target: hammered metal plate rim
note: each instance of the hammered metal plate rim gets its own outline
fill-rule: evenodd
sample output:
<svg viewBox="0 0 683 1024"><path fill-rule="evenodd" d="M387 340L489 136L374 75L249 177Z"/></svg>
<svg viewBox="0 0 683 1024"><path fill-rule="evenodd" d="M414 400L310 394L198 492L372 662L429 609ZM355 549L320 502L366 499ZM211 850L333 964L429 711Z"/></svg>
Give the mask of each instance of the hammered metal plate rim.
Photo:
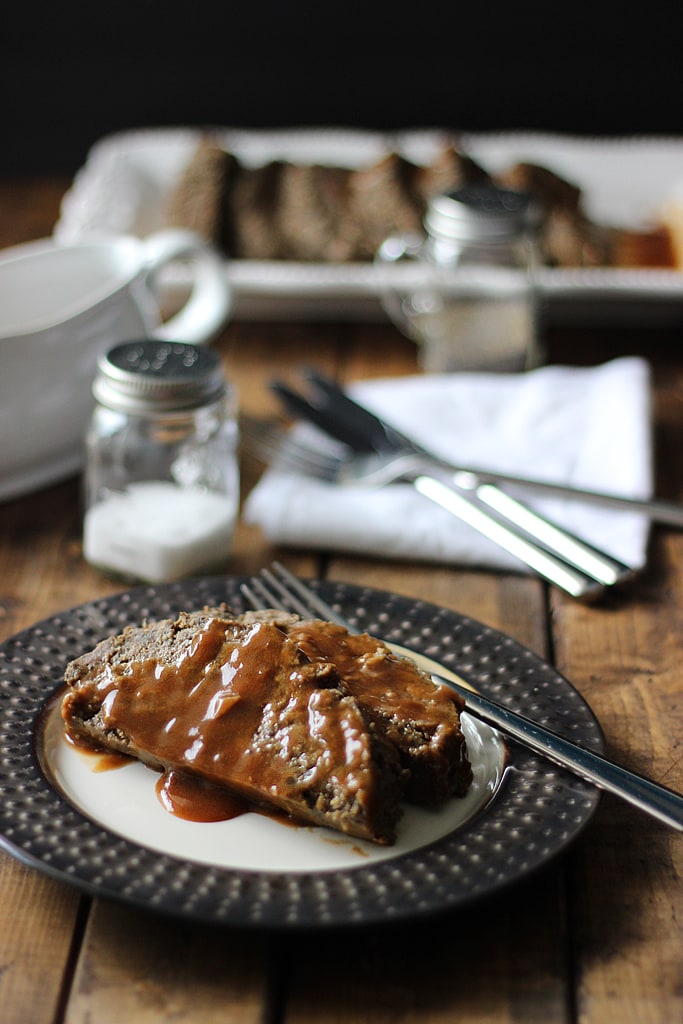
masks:
<svg viewBox="0 0 683 1024"><path fill-rule="evenodd" d="M34 737L43 709L61 685L65 663L124 626L223 601L237 611L245 608L239 588L245 577L204 577L155 587L143 586L81 605L38 623L0 644L0 844L17 859L86 893L185 918L229 926L288 930L375 924L417 918L465 906L528 876L567 848L590 821L600 801L596 788L512 743L501 787L483 811L455 832L434 844L387 861L336 872L303 874L242 871L188 862L145 848L105 829L82 814L55 790L41 770ZM597 752L604 752L604 738L594 714L575 688L540 657L505 634L461 614L427 602L349 583L308 581L356 627L416 650L468 679L481 692Z"/></svg>

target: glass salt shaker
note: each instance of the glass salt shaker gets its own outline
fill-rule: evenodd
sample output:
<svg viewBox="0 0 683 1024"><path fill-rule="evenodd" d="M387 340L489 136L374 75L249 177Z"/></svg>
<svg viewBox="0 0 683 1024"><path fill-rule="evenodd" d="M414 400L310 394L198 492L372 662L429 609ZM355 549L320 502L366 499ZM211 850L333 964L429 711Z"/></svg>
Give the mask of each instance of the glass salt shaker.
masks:
<svg viewBox="0 0 683 1024"><path fill-rule="evenodd" d="M237 406L236 393L224 378L220 360L214 351L188 344L157 340L131 341L115 346L100 359L93 389L95 404L86 438L84 557L92 564L126 580L159 583L214 569L224 564L230 553L239 504L239 484Z"/></svg>
<svg viewBox="0 0 683 1024"><path fill-rule="evenodd" d="M455 192L433 197L428 203L424 220L425 237L410 235L389 237L382 245L375 260L382 277L381 293L384 307L399 328L419 344L421 368L428 372L490 371L513 372L529 369L542 362L536 282L535 212L528 194L489 186L469 186Z"/></svg>

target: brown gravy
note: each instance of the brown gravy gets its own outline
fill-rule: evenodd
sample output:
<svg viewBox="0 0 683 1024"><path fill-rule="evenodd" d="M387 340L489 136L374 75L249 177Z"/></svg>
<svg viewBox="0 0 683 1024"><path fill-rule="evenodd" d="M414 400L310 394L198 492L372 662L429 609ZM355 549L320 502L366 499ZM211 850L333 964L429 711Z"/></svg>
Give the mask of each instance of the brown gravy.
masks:
<svg viewBox="0 0 683 1024"><path fill-rule="evenodd" d="M322 628L319 622L303 622L289 628L288 635L312 662L333 664L345 681L345 685L369 710L437 727L453 709L462 710L462 700L453 690L442 684L437 685L417 671L414 662L395 654L388 648L380 645L367 634L351 634L341 627L328 623Z"/></svg>
<svg viewBox="0 0 683 1024"><path fill-rule="evenodd" d="M164 809L176 817L193 822L212 822L230 820L240 816L252 809L248 802L232 794L228 790L174 769L167 769L160 775L155 787L156 794Z"/></svg>
<svg viewBox="0 0 683 1024"><path fill-rule="evenodd" d="M158 800L167 812L180 819L200 823L232 820L246 813L259 813L280 823L294 827L305 826L307 823L277 809L263 806L236 795L223 786L216 785L185 772L170 768L161 772L155 784L155 792ZM62 733L64 741L88 758L93 772L105 772L115 770L135 762L133 757L100 747L83 737L73 736L64 727Z"/></svg>
<svg viewBox="0 0 683 1024"><path fill-rule="evenodd" d="M104 772L119 768L131 763L134 759L127 755L119 752L99 747L82 737L72 734L64 729L64 737L66 742L82 753L88 756L91 762L91 767L94 772Z"/></svg>

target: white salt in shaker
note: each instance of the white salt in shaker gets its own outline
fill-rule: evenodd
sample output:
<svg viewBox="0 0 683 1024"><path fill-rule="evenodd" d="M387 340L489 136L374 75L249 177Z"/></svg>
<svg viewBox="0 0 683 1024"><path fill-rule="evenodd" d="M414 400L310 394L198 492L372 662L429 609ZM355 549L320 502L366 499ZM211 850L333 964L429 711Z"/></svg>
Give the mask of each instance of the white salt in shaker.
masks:
<svg viewBox="0 0 683 1024"><path fill-rule="evenodd" d="M120 343L101 358L93 388L96 402L86 437L84 556L93 565L131 581L158 583L220 568L229 556L239 505L237 402L234 390L225 380L218 356L213 351L188 344L156 340Z"/></svg>

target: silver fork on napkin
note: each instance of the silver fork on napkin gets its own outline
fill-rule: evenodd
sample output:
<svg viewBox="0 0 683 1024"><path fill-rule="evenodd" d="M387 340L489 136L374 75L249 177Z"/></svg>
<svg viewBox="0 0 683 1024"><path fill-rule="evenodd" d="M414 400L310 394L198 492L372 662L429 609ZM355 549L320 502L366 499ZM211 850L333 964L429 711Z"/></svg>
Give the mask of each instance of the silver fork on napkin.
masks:
<svg viewBox="0 0 683 1024"><path fill-rule="evenodd" d="M268 464L344 486L381 486L398 482L409 483L422 495L440 506L518 558L543 578L577 598L595 598L607 588L632 578L635 572L628 566L586 543L494 488L482 487L476 480L469 485L466 478L455 482L451 472L414 453L367 457L350 457L340 448L338 452L329 454L307 446L282 428L244 416L242 423L243 442L257 457Z"/></svg>
<svg viewBox="0 0 683 1024"><path fill-rule="evenodd" d="M683 831L683 796L624 768L604 757L574 743L502 705L447 677L433 676L436 681L454 690L463 698L466 712L494 727L533 751L566 768L581 778L614 795L679 831ZM271 608L335 622L351 632L357 632L351 623L281 564L275 562L271 570L263 569L260 574L241 586L242 593L252 608L259 610Z"/></svg>
<svg viewBox="0 0 683 1024"><path fill-rule="evenodd" d="M310 368L304 375L312 388L310 398L298 393L280 381L273 382L271 387L291 414L314 423L358 453L412 452L420 454L455 473L466 474L480 482L500 486L511 485L530 494L561 497L599 507L643 514L652 521L683 529L683 504L655 498L637 498L504 472L463 465L434 454L353 399L333 380Z"/></svg>

